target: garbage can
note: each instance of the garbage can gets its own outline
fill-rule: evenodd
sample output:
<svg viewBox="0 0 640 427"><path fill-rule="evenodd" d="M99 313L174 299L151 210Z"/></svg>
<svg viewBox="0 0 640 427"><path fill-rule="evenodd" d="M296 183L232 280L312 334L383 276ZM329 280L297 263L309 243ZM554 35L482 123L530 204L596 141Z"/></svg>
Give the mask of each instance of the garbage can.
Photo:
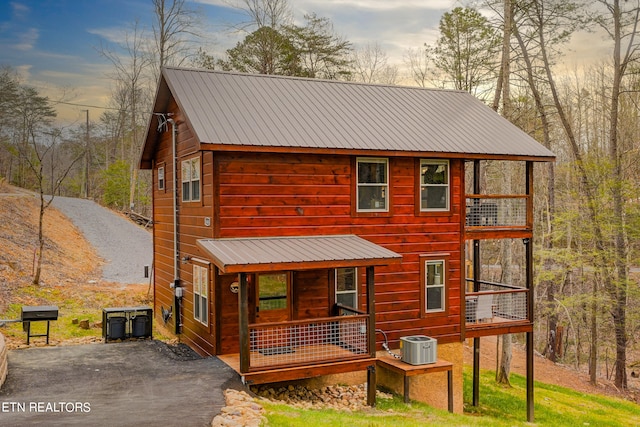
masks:
<svg viewBox="0 0 640 427"><path fill-rule="evenodd" d="M139 315L132 318L132 336L136 338L144 337L148 337L150 334L148 331L149 317L146 315Z"/></svg>
<svg viewBox="0 0 640 427"><path fill-rule="evenodd" d="M106 338L114 340L119 339L124 339L126 334L126 318L118 316L108 317L108 330Z"/></svg>

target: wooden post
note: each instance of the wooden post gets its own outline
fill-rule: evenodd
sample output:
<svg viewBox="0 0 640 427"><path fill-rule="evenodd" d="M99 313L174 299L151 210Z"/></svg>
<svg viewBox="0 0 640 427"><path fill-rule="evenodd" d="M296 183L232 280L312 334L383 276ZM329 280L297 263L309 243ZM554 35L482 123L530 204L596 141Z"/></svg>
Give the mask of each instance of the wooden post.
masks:
<svg viewBox="0 0 640 427"><path fill-rule="evenodd" d="M368 317L368 343L371 359L376 357L376 326L375 293L375 271L373 265L366 268L366 293ZM377 388L376 368L375 361L367 370L367 404L372 407L376 407L376 386Z"/></svg>
<svg viewBox="0 0 640 427"><path fill-rule="evenodd" d="M238 294L239 302L239 330L240 352L240 372L245 373L249 371L250 363L250 349L248 323L248 290L247 277L246 273L239 273L239 290Z"/></svg>
<svg viewBox="0 0 640 427"><path fill-rule="evenodd" d="M526 374L527 418L528 422L534 423L534 339L533 330L526 333ZM533 262L533 244L532 239L524 239L526 254L526 286L528 290L527 299L527 313L529 321L533 323L534 301ZM526 164L526 189L528 197L527 216L527 224L533 234L533 162L529 161Z"/></svg>
<svg viewBox="0 0 640 427"><path fill-rule="evenodd" d="M472 402L473 406L479 406L479 382L480 360L480 337L474 338L473 347L474 351L473 356ZM480 268L481 270L480 257L480 240L473 240L473 292L479 292ZM473 184L474 194L480 194L481 190L480 185L480 180L481 172L479 160L474 160L474 180ZM477 199L474 199L474 204Z"/></svg>

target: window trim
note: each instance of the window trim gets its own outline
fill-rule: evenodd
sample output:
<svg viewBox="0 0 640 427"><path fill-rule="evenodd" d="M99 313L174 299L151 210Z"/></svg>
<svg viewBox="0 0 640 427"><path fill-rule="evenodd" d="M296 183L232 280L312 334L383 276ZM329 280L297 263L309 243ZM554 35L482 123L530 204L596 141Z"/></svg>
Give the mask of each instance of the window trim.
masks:
<svg viewBox="0 0 640 427"><path fill-rule="evenodd" d="M391 214L391 203L390 166L390 159L387 157L355 157L354 170L353 174L354 180L354 212L358 215L365 215L370 214L387 216ZM384 208L376 209L361 209L359 204L360 188L361 186L365 187L370 186L384 186L385 197L384 198L385 204ZM385 164L386 172L385 170L386 180L385 184L371 183L359 183L359 167L360 163L381 163Z"/></svg>
<svg viewBox="0 0 640 427"><path fill-rule="evenodd" d="M193 317L196 322L208 327L209 327L210 308L210 279L209 264L194 262L192 271L193 301ZM205 286L204 293L202 288L203 284ZM203 313L203 307L207 313Z"/></svg>
<svg viewBox="0 0 640 427"><path fill-rule="evenodd" d="M421 158L416 163L416 211L418 215L438 214L451 212L451 199L452 195L451 176L451 161L448 159L426 158ZM446 208L427 208L422 206L422 190L428 186L447 187L446 195L447 193ZM447 167L447 184L424 184L422 181L422 166L425 164L445 164Z"/></svg>
<svg viewBox="0 0 640 427"><path fill-rule="evenodd" d="M421 316L422 318L438 316L444 316L448 315L449 307L449 294L450 274L449 266L450 254L448 253L433 253L435 254L421 255L420 258L420 294ZM428 263L441 262L443 267L441 276L442 300L442 307L438 309L427 310L427 290L429 286L427 285Z"/></svg>
<svg viewBox="0 0 640 427"><path fill-rule="evenodd" d="M181 198L182 202L200 202L202 198L202 172L201 157L198 156L187 159L181 161ZM192 178L192 173L194 169L193 165L197 165L198 175L197 181ZM193 198L193 189L196 182L198 187L198 198ZM185 198L185 183L188 183L189 187L189 191L188 198ZM189 169L189 175L188 179L185 179L185 164Z"/></svg>

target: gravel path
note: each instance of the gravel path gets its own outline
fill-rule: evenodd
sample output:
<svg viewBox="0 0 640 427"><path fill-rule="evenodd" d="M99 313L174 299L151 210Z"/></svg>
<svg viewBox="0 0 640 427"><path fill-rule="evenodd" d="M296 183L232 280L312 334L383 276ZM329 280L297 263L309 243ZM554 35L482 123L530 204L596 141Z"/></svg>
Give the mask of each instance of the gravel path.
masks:
<svg viewBox="0 0 640 427"><path fill-rule="evenodd" d="M122 217L90 200L56 196L52 205L69 218L74 224L78 228L106 262L103 271L103 280L116 283L129 284L148 283L149 279L144 277L144 266L147 265L151 271L152 255L152 237L151 233Z"/></svg>

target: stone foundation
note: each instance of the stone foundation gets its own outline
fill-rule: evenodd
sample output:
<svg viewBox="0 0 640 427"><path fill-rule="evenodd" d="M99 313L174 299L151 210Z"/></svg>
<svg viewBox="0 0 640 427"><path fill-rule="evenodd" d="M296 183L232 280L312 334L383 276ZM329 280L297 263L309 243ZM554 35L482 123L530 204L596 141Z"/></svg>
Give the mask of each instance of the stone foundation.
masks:
<svg viewBox="0 0 640 427"><path fill-rule="evenodd" d="M447 372L438 372L410 377L410 399L422 402L439 409L448 410L447 377ZM450 343L448 344L438 344L437 349L438 359L453 363L453 391L454 413L463 413L463 343ZM366 370L356 372L331 375L281 383L273 383L268 385L276 390L281 387L300 386L310 389L320 389L338 384L351 386L366 383L367 377ZM402 396L404 392L403 377L378 366L377 371L377 387L381 387ZM390 357L386 351L379 351L378 357ZM393 353L400 355L400 349L395 349Z"/></svg>

